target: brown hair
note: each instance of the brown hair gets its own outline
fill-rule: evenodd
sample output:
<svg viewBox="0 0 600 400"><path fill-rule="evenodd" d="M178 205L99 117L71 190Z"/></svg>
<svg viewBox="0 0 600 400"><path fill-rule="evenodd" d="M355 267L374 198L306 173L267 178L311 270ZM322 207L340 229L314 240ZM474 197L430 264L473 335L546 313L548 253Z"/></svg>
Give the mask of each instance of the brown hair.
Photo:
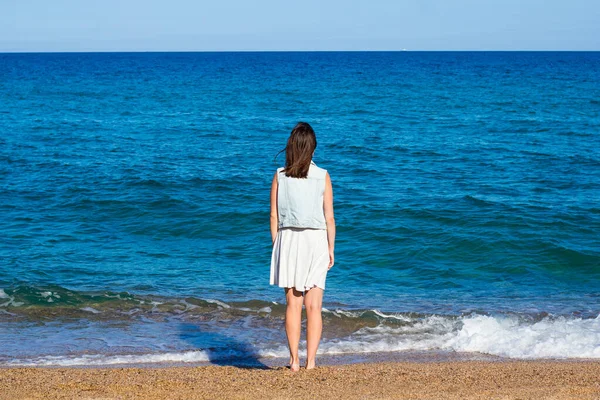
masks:
<svg viewBox="0 0 600 400"><path fill-rule="evenodd" d="M292 130L285 149L286 159L284 171L287 177L302 178L307 177L313 153L317 145L316 136L312 127L307 122L299 122Z"/></svg>

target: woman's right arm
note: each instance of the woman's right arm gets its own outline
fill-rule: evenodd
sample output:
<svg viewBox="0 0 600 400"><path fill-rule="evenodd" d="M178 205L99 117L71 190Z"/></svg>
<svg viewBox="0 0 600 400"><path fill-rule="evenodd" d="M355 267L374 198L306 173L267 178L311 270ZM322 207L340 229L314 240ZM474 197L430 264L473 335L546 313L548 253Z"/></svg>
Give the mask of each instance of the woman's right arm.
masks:
<svg viewBox="0 0 600 400"><path fill-rule="evenodd" d="M278 229L278 221L277 196L278 190L277 171L273 177L270 198L270 228L272 239L272 243L274 244Z"/></svg>
<svg viewBox="0 0 600 400"><path fill-rule="evenodd" d="M323 206L327 229L327 233L329 252L329 256L330 260L329 265L329 270L334 264L334 253L335 243L336 229L334 216L333 203L333 196L331 180L328 172L326 178L324 196L324 204Z"/></svg>

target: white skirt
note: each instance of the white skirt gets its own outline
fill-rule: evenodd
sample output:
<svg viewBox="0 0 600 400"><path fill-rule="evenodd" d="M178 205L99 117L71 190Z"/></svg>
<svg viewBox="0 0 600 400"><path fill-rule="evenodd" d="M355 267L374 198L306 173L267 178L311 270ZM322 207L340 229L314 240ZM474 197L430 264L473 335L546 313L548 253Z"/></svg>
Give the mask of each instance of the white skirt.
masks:
<svg viewBox="0 0 600 400"><path fill-rule="evenodd" d="M327 235L327 231L320 229L283 228L278 231L273 247L271 263L270 284L286 288L294 287L298 291L303 292L315 287L325 290L325 284L329 263L329 257Z"/></svg>

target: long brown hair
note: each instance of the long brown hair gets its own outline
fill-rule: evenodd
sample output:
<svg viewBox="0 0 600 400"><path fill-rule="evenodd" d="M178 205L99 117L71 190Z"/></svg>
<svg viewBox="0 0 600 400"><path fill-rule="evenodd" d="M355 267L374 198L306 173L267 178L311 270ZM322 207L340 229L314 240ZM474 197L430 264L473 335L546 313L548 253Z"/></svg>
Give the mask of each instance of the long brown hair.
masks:
<svg viewBox="0 0 600 400"><path fill-rule="evenodd" d="M317 145L316 135L312 127L307 122L298 122L292 130L285 149L286 159L284 171L287 177L302 178L307 177L313 153Z"/></svg>

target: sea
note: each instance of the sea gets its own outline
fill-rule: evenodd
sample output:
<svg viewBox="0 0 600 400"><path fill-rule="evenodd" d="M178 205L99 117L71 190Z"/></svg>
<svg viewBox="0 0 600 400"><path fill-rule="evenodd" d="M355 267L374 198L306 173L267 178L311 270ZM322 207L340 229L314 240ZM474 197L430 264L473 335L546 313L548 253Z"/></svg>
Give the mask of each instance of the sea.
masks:
<svg viewBox="0 0 600 400"><path fill-rule="evenodd" d="M269 229L269 191L274 171L286 161L282 151L290 131L299 120L312 124L318 143L313 161L332 176L337 233L335 266L328 272L323 305L323 332L319 357L362 359L372 354L460 355L469 359L600 359L600 52L200 52L196 53L76 53L0 54L0 366L81 366L182 363L286 363L289 356L284 327L285 299L283 289L269 284L271 241ZM303 334L300 354L306 354Z"/></svg>

